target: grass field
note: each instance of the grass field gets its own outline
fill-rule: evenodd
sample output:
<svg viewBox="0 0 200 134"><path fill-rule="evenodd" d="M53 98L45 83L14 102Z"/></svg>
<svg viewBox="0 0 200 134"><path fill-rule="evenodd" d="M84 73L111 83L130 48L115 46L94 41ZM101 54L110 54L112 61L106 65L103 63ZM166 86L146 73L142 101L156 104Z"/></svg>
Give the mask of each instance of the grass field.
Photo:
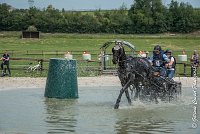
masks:
<svg viewBox="0 0 200 134"><path fill-rule="evenodd" d="M11 57L25 58L29 57L34 58L41 58L46 59L58 57L63 57L63 55L67 50L75 54L75 59L81 60L82 51L89 51L92 55L92 59L97 60L100 49L99 49L105 42L118 39L127 41L135 45L137 51L143 50L148 51L152 51L155 44L160 44L164 50L169 49L173 50L175 58L179 53L180 55L184 49L189 58L191 56L194 49L200 50L200 36L184 35L177 35L173 36L167 35L125 35L103 34L46 34L42 33L39 39L21 39L20 36L21 32L0 32L0 52L3 53L6 49L10 53ZM12 61L10 66L14 66L17 64L27 65L29 63L26 61ZM27 74L22 73L18 71L13 71L13 76L27 76ZM182 67L178 67L178 73L183 71ZM111 47L107 48L107 53L111 53ZM187 75L191 71L187 69ZM44 74L39 76L46 76L46 72ZM48 64L45 64L46 69L48 66ZM91 64L94 66L95 63ZM37 76L39 75L32 75Z"/></svg>

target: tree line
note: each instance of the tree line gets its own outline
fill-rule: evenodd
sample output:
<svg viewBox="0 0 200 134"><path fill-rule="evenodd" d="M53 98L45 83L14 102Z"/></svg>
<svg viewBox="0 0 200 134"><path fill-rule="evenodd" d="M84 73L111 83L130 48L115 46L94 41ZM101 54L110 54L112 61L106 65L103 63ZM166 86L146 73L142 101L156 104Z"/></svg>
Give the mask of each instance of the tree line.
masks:
<svg viewBox="0 0 200 134"><path fill-rule="evenodd" d="M117 10L104 11L99 9L91 12L71 11L60 10L56 9L51 5L41 10L35 7L32 7L28 9L12 9L10 5L4 4L0 4L0 31L17 31L26 30L30 26L36 27L38 31L45 32L53 33L57 32L62 33L109 33L126 34L157 33L173 32L178 33L187 33L195 31L200 29L200 8L194 8L188 3L178 2L174 0L167 6L163 5L161 0L134 0L132 5L130 9L128 9L123 5Z"/></svg>

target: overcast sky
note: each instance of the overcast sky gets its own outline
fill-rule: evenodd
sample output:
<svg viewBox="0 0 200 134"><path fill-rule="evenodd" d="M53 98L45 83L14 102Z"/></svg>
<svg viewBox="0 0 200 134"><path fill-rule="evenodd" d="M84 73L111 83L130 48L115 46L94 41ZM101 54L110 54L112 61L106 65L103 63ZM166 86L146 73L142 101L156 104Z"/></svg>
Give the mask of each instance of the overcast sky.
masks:
<svg viewBox="0 0 200 134"><path fill-rule="evenodd" d="M77 10L100 9L117 9L124 3L129 9L132 4L133 4L133 0L31 0L35 2L32 4L36 7L41 9L46 7L51 4L54 8L58 9L62 9L63 8L66 10ZM6 3L16 8L29 8L29 5L28 0L0 0L0 3ZM179 2L183 1L184 2L189 2L194 7L200 7L200 0L176 0ZM165 5L169 4L171 0L163 0L163 2Z"/></svg>

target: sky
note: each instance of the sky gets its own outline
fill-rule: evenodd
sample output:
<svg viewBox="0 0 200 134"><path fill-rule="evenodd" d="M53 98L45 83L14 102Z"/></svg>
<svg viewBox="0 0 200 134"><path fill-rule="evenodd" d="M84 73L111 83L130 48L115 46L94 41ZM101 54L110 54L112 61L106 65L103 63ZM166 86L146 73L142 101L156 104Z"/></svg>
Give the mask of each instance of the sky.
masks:
<svg viewBox="0 0 200 134"><path fill-rule="evenodd" d="M38 8L42 9L47 7L47 6L51 4L54 8L58 9L62 9L63 8L66 10L86 10L105 9L118 9L124 3L128 9L133 4L133 0L31 0L34 1L33 5ZM0 3L6 3L16 8L23 9L29 8L29 5L28 0L0 0ZM179 2L188 2L194 7L200 7L200 0L176 0ZM169 4L172 1L170 0L162 0L165 5Z"/></svg>

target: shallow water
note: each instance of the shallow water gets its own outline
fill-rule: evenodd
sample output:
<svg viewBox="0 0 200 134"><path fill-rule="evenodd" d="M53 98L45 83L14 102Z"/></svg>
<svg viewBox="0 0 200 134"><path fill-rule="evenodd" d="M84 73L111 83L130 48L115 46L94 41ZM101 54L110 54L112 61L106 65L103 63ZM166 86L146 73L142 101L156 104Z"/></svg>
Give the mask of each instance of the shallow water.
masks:
<svg viewBox="0 0 200 134"><path fill-rule="evenodd" d="M84 134L126 134L135 134L139 133L150 134L171 133L182 134L200 134L200 122L197 122L197 128L192 128L193 121L192 119L196 114L192 113L195 111L194 107L196 107L197 116L200 112L200 101L196 105L191 101L195 99L192 88L184 88L181 100L177 102L169 103L160 102L159 104L147 104L137 101L130 106L129 106L125 97L123 97L118 110L113 109L117 96L118 96L120 87L79 87L79 99L73 100L69 100L49 99L44 97L44 89L21 89L4 91L0 91L0 134L9 133L13 134L26 133L32 134L37 133L43 134L48 133L61 133ZM200 93L199 89L197 89L197 98ZM197 120L200 120L198 116Z"/></svg>

